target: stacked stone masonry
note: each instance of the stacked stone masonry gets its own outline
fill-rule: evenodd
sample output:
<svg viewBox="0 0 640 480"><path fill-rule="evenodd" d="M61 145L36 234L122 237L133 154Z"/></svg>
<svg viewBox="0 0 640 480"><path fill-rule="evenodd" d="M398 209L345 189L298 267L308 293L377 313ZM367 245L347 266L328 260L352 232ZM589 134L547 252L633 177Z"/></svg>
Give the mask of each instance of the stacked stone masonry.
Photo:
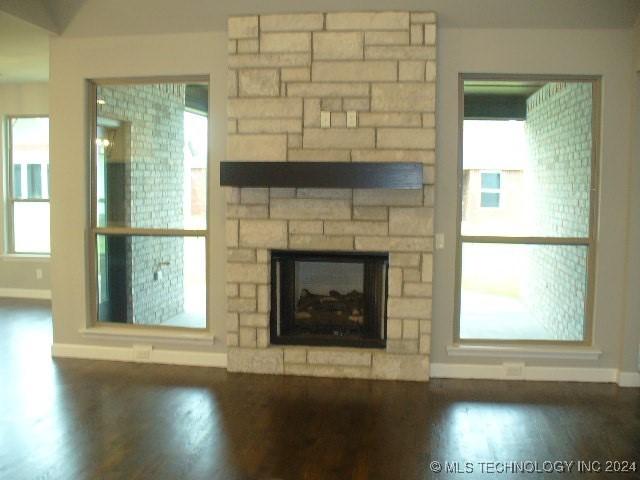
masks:
<svg viewBox="0 0 640 480"><path fill-rule="evenodd" d="M229 18L228 136L228 160L281 161L421 162L424 166L424 187L416 190L290 189L286 188L226 188L226 239L228 250L226 275L228 368L232 371L261 373L428 381L431 322L432 263L435 162L435 111L436 37L435 14L427 12L357 12L246 16ZM389 252L389 276L387 312L387 349L372 349L271 346L269 342L270 284L270 251L274 249ZM321 128L321 112L329 112L331 128ZM347 112L356 112L357 127L347 127Z"/></svg>

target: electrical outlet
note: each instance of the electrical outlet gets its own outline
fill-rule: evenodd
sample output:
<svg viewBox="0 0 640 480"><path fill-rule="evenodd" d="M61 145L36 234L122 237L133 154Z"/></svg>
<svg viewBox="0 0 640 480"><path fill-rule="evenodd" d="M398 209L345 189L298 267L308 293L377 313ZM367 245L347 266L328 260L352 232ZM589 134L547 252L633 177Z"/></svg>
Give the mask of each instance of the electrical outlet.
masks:
<svg viewBox="0 0 640 480"><path fill-rule="evenodd" d="M134 344L133 347L134 356L134 360L139 361L146 361L150 360L153 347L152 345L142 344Z"/></svg>
<svg viewBox="0 0 640 480"><path fill-rule="evenodd" d="M35 271L35 275L37 280L41 280L43 277L43 270L41 268L37 268Z"/></svg>
<svg viewBox="0 0 640 480"><path fill-rule="evenodd" d="M320 124L321 128L330 128L331 124L331 113L328 111L321 111L321 113Z"/></svg>

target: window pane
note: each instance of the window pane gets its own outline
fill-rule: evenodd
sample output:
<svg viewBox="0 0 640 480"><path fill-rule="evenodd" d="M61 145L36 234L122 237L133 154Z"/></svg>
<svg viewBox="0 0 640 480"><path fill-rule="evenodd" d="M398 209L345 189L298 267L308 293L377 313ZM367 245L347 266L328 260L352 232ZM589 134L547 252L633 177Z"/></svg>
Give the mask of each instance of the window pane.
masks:
<svg viewBox="0 0 640 480"><path fill-rule="evenodd" d="M578 237L586 238L589 234L592 141L592 84L587 82L538 82L538 85L526 85L526 118L522 120L465 120L463 128L463 208L462 235ZM500 189L500 208L480 209L492 201L480 195L481 189ZM500 174L483 173L484 169ZM496 94L496 102L500 101L500 96Z"/></svg>
<svg viewBox="0 0 640 480"><path fill-rule="evenodd" d="M460 339L540 340L579 341L584 340L585 308L588 248L584 246L550 245L522 245L463 243L462 258L460 329Z"/></svg>
<svg viewBox="0 0 640 480"><path fill-rule="evenodd" d="M206 229L206 187L208 112L197 108L207 109L208 88L206 84L198 84L174 83L170 84L147 84L101 85L97 87L97 189L97 226L126 226L142 228L177 228Z"/></svg>
<svg viewBox="0 0 640 480"><path fill-rule="evenodd" d="M97 235L98 295L98 319L105 322L199 328L206 328L206 267L205 242L203 237L158 237Z"/></svg>
<svg viewBox="0 0 640 480"><path fill-rule="evenodd" d="M50 223L49 202L25 202L15 201L13 211L13 217L14 253L49 253L50 249Z"/></svg>
<svg viewBox="0 0 640 480"><path fill-rule="evenodd" d="M48 178L42 176L42 172L47 172L49 161L49 120L45 117L19 117L11 119L11 160L13 164L13 192L14 198L48 198Z"/></svg>
<svg viewBox="0 0 640 480"><path fill-rule="evenodd" d="M491 193L481 192L481 207L489 207L496 208L500 206L500 193Z"/></svg>

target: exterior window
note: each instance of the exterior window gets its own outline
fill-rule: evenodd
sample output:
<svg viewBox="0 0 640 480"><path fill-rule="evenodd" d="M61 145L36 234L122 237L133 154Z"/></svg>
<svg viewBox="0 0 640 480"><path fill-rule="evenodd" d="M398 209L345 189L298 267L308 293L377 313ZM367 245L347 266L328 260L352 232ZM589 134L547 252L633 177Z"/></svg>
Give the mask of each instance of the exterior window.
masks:
<svg viewBox="0 0 640 480"><path fill-rule="evenodd" d="M597 177L597 159L594 155L598 134L596 117L599 88L598 79L531 79L515 77L507 80L464 75L460 83L464 93L464 117L462 124L461 190L459 199L460 219L457 319L454 333L455 341L463 343L538 342L559 342L585 344L591 343L592 278L595 261L595 226L597 194L591 180Z"/></svg>
<svg viewBox="0 0 640 480"><path fill-rule="evenodd" d="M9 171L8 212L8 249L11 253L26 254L48 254L50 250L50 237L49 180L48 176L49 166L49 117L31 117L9 117L8 122L8 151Z"/></svg>
<svg viewBox="0 0 640 480"><path fill-rule="evenodd" d="M95 321L143 326L197 328L206 328L207 205L208 111L208 77L166 82L159 80L154 83L127 80L119 82L92 83L92 100L95 111L92 121L93 138L91 210L92 232L90 249L91 253Z"/></svg>
<svg viewBox="0 0 640 480"><path fill-rule="evenodd" d="M500 180L501 176L500 173L494 172L481 172L481 193L480 206L484 208L496 208L500 207Z"/></svg>

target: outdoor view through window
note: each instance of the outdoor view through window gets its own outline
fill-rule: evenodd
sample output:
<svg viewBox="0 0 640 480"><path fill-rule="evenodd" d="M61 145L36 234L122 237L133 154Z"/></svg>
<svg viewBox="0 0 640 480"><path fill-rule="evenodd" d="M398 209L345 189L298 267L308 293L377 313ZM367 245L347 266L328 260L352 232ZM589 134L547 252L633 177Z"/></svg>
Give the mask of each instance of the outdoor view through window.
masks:
<svg viewBox="0 0 640 480"><path fill-rule="evenodd" d="M587 317L590 253L590 235L593 99L593 83L589 81L561 82L542 81L528 82L481 80L465 80L465 117L463 127L463 152L461 204L461 252L459 339L566 341L581 342L588 338Z"/></svg>

